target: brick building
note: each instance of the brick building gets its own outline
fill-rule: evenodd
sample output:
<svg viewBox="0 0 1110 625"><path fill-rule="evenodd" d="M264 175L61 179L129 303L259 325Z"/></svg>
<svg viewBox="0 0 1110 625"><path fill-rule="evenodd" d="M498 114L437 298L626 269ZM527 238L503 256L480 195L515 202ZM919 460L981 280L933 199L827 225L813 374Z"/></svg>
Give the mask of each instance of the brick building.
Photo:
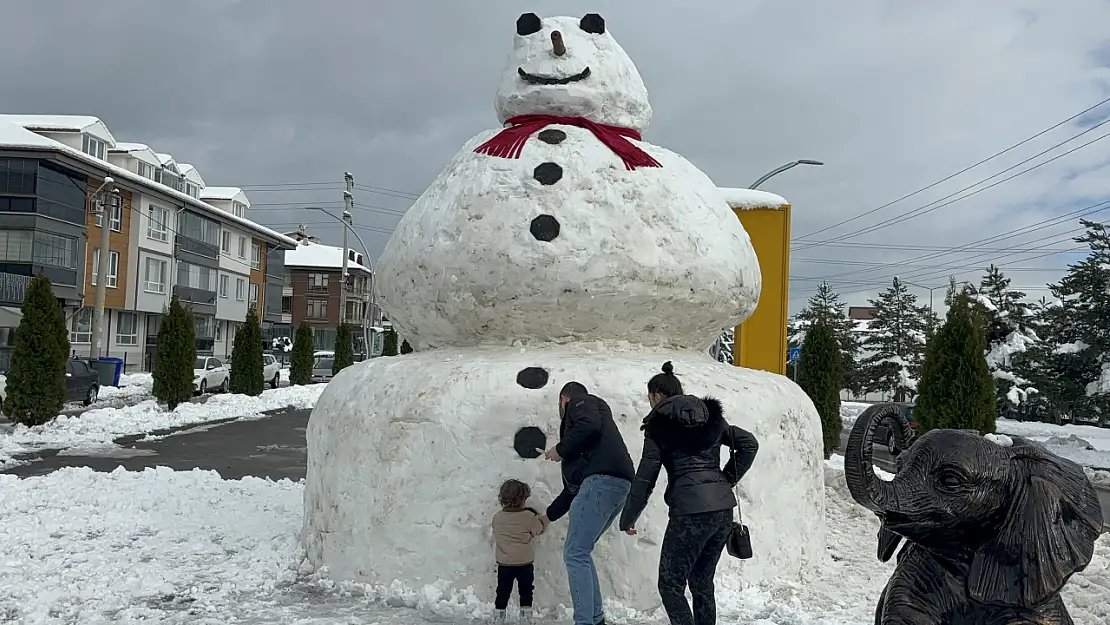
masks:
<svg viewBox="0 0 1110 625"><path fill-rule="evenodd" d="M313 326L315 347L319 350L331 350L334 346L336 331L340 323L344 322L353 327L357 345L361 345L361 328L370 303L371 270L364 265L363 254L347 249L348 263L346 285L346 311L341 310L342 292L345 283L342 277L343 248L318 243L313 237L301 236L297 248L286 252L284 260L286 278L282 304L283 321L287 319L293 331L303 320Z"/></svg>

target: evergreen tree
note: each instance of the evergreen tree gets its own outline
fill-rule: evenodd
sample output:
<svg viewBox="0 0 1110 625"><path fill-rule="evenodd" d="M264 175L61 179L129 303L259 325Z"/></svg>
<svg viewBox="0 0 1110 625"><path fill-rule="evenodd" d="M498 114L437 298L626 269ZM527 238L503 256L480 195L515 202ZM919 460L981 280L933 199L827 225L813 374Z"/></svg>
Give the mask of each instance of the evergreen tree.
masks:
<svg viewBox="0 0 1110 625"><path fill-rule="evenodd" d="M1104 367L1110 366L1110 233L1104 224L1081 220L1086 232L1074 241L1088 245L1089 253L1085 259L1069 266L1067 274L1057 283L1049 286L1055 300L1039 310L1039 318L1034 325L1041 339L1029 352L1029 357L1018 368L1038 392L1040 408L1046 409L1055 420L1065 415L1074 418L1096 419L1103 425L1110 424L1110 390L1104 377Z"/></svg>
<svg viewBox="0 0 1110 625"><path fill-rule="evenodd" d="M259 319L255 308L248 308L245 322L239 328L234 339L229 383L231 392L254 396L261 395L265 385L263 366L263 357L261 331Z"/></svg>
<svg viewBox="0 0 1110 625"><path fill-rule="evenodd" d="M840 391L843 385L843 369L841 365L841 345L838 343L833 324L823 316L818 316L812 322L804 340L798 370L798 384L812 400L821 418L824 447L824 455L826 459L839 448L843 424L840 412Z"/></svg>
<svg viewBox="0 0 1110 625"><path fill-rule="evenodd" d="M345 323L341 323L337 330L334 348L334 355L332 369L333 375L337 375L342 369L354 364L354 358L352 338L350 327Z"/></svg>
<svg viewBox="0 0 1110 625"><path fill-rule="evenodd" d="M291 355L290 376L290 385L305 385L310 384L314 362L314 345L312 328L307 322L302 321L297 328Z"/></svg>
<svg viewBox="0 0 1110 625"><path fill-rule="evenodd" d="M994 383L985 359L985 332L974 311L973 299L966 293L960 293L955 297L945 322L933 337L926 351L914 413L922 432L940 428L974 429L986 434L995 431L995 396Z"/></svg>
<svg viewBox="0 0 1110 625"><path fill-rule="evenodd" d="M1016 360L1038 339L1031 329L1032 308L1025 301L1026 293L1010 290L1010 282L996 266L989 265L976 293L981 307L979 311L984 318L987 344L987 361L996 383L996 406L1000 414L1020 418L1023 412L1019 407L1029 381L1015 374Z"/></svg>
<svg viewBox="0 0 1110 625"><path fill-rule="evenodd" d="M412 353L413 349L407 340L403 340L399 350L401 355Z"/></svg>
<svg viewBox="0 0 1110 625"><path fill-rule="evenodd" d="M169 409L173 410L181 403L187 402L192 396L195 388L193 371L196 359L196 350L195 327L192 313L183 307L177 296L174 296L168 309L163 315L157 338L157 353L153 376L153 393L158 400L167 404Z"/></svg>
<svg viewBox="0 0 1110 625"><path fill-rule="evenodd" d="M6 414L15 422L30 426L41 425L54 419L62 409L66 397L65 380L66 365L70 350L69 335L62 309L51 289L51 281L40 274L31 280L21 308L22 318L16 331L10 369L7 375L6 400L3 407Z"/></svg>
<svg viewBox="0 0 1110 625"><path fill-rule="evenodd" d="M865 373L865 387L868 392L890 392L895 402L903 402L916 393L916 384L924 354L926 331L927 307L918 306L916 296L908 292L904 283L894 277L891 288L869 303L877 309L875 316L869 323L870 333L862 344L872 353L862 363Z"/></svg>
<svg viewBox="0 0 1110 625"><path fill-rule="evenodd" d="M821 284L805 306L788 325L788 347L796 347L805 341L805 331L819 319L824 319L838 344L840 352L840 360L843 370L843 383L845 388L855 395L863 394L865 383L860 370L859 361L860 341L855 329L855 322L847 317L845 305L840 301L840 297L827 282ZM791 346L790 341L797 342Z"/></svg>
<svg viewBox="0 0 1110 625"><path fill-rule="evenodd" d="M383 339L383 345L382 356L398 356L398 334L391 328L385 332Z"/></svg>

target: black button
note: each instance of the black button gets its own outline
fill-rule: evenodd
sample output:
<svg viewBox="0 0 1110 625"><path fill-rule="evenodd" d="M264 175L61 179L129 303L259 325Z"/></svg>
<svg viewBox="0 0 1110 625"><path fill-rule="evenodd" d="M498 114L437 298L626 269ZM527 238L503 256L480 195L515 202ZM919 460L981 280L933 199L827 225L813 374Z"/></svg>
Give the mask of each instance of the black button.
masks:
<svg viewBox="0 0 1110 625"><path fill-rule="evenodd" d="M534 238L541 241L549 242L555 239L560 233L560 225L556 218L551 215L544 214L537 217L532 220L530 226L530 231Z"/></svg>
<svg viewBox="0 0 1110 625"><path fill-rule="evenodd" d="M562 178L563 170L557 163L550 162L546 162L537 166L534 171L534 178L543 185L551 185L556 183Z"/></svg>
<svg viewBox="0 0 1110 625"><path fill-rule="evenodd" d="M538 134L538 138L543 142L554 145L558 144L565 140L567 136L564 131L557 129L545 129Z"/></svg>

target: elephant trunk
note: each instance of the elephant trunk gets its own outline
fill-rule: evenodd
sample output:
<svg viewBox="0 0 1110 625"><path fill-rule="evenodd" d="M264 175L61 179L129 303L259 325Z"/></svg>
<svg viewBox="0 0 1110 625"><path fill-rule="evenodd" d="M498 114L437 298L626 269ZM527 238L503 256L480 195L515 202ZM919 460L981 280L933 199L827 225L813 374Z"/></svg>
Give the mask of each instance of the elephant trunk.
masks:
<svg viewBox="0 0 1110 625"><path fill-rule="evenodd" d="M898 406L887 404L877 404L866 409L857 419L851 431L845 450L845 475L848 488L854 499L861 505L878 514L894 509L897 501L897 496L892 484L879 479L874 473L873 460L873 440L877 426L884 421L890 421L892 429L899 445L905 444L907 438L908 424L903 425L905 418Z"/></svg>

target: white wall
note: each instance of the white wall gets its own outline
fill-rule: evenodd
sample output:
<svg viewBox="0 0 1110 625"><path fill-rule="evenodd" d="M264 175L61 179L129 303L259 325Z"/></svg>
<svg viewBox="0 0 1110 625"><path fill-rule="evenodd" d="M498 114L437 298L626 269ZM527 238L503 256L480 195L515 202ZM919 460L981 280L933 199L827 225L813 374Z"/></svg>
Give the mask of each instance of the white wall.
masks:
<svg viewBox="0 0 1110 625"><path fill-rule="evenodd" d="M138 281L135 290L134 309L139 311L160 313L169 304L172 294L172 288L175 280L174 265L171 257L167 254L161 254L140 248L138 252L138 263L132 266L137 268ZM161 294L149 292L145 289L146 281L147 261L148 257L166 261L166 279L165 292Z"/></svg>
<svg viewBox="0 0 1110 625"><path fill-rule="evenodd" d="M249 275L221 270L217 279L217 309L216 318L238 322L242 322L246 317L249 295ZM244 282L242 300L237 299L236 285L238 279ZM227 297L224 297L220 289L225 276L227 280Z"/></svg>
<svg viewBox="0 0 1110 625"><path fill-rule="evenodd" d="M176 222L176 215L177 209L173 206L166 203L151 199L148 194L142 194L138 203L139 209L139 215L132 214L132 231L138 234L132 236L132 241L139 247L167 256L172 256ZM166 241L148 238L148 231L151 221L149 217L151 204L168 211L168 220L166 224L167 236Z"/></svg>
<svg viewBox="0 0 1110 625"><path fill-rule="evenodd" d="M248 274L250 270L251 238L250 233L226 224L221 224L221 231L219 243L221 251L219 262L219 267L223 271ZM229 251L225 253L223 249L223 239L226 232L229 236L230 242ZM243 257L239 256L239 243L241 237L243 241Z"/></svg>

